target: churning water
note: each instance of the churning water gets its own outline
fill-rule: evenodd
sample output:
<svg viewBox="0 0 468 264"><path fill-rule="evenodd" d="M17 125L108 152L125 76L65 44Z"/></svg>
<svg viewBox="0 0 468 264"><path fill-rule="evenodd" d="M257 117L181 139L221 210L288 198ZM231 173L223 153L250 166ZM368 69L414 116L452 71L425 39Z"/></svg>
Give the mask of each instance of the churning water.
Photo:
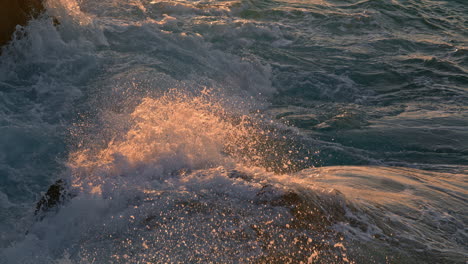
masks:
<svg viewBox="0 0 468 264"><path fill-rule="evenodd" d="M468 256L468 103L468 5L466 1L400 0L201 0L100 0L48 0L46 14L16 31L15 40L3 49L0 58L0 263L392 263L465 263ZM58 178L66 182L62 204L35 214L36 202Z"/></svg>

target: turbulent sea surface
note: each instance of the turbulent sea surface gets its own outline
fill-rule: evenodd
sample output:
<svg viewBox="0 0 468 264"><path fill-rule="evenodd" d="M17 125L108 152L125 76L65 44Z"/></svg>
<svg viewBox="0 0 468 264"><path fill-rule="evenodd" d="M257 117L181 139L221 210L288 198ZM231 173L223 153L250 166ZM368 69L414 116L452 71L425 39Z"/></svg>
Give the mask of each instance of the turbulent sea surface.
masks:
<svg viewBox="0 0 468 264"><path fill-rule="evenodd" d="M0 60L0 263L360 263L467 263L468 252L468 2L461 0L434 1L430 0L201 0L46 0L46 14L17 29L14 40L2 49ZM36 203L58 178L64 182L61 204L36 212Z"/></svg>

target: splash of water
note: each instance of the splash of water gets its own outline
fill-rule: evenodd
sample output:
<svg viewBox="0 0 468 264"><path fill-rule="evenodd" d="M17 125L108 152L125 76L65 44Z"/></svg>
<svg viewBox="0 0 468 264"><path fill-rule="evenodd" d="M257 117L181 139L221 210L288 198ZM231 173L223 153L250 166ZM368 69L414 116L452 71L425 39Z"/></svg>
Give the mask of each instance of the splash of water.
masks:
<svg viewBox="0 0 468 264"><path fill-rule="evenodd" d="M228 100L224 99L218 99L207 90L203 90L200 95L192 96L177 90L173 90L158 98L147 97L142 99L140 104L127 116L108 116L110 123L101 131L101 135L97 135L98 140L94 140L70 155L70 163L74 176L75 186L87 186L94 192L100 192L98 184L108 178L116 177L129 178L128 181L135 181L134 171L140 179L152 180L156 179L161 180L176 171L207 169L221 166L232 168L237 164L259 165L271 163L270 156L276 156L277 167L287 168L293 164L288 158L287 154L293 151L272 147L270 150L267 145L273 145L276 130L270 131L263 128L265 122L255 118L255 114L249 115L238 110L231 111L227 106ZM107 142L101 145L102 140Z"/></svg>

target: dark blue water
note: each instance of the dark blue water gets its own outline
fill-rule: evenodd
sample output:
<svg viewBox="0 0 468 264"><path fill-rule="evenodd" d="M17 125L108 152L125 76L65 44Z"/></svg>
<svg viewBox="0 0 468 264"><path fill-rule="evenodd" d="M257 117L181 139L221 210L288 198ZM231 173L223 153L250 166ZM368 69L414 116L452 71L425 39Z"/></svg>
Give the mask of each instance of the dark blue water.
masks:
<svg viewBox="0 0 468 264"><path fill-rule="evenodd" d="M196 263L200 262L317 263L464 263L467 257L468 89L468 4L463 1L332 1L320 0L236 1L48 0L46 14L16 31L14 40L2 49L0 65L0 263ZM40 217L34 216L35 204L56 179L65 179L74 198Z"/></svg>

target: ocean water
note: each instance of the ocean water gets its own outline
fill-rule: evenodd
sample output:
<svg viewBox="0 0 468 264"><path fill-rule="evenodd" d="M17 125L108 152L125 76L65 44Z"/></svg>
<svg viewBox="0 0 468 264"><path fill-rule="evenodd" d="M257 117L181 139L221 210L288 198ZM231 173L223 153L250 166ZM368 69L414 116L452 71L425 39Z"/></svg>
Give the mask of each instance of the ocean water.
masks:
<svg viewBox="0 0 468 264"><path fill-rule="evenodd" d="M17 29L14 40L3 48L0 57L0 263L15 263L466 263L468 255L468 3L463 0L361 0L168 0L46 0L46 14ZM60 205L36 213L36 205L48 188L59 179L66 183Z"/></svg>

